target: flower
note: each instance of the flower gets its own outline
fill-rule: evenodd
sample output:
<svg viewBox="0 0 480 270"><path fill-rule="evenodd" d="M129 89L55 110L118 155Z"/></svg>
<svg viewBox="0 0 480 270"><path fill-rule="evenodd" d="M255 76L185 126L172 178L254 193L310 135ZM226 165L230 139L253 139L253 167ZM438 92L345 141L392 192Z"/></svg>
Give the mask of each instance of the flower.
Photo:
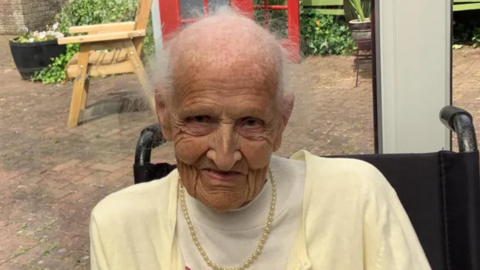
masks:
<svg viewBox="0 0 480 270"><path fill-rule="evenodd" d="M28 28L24 27L26 32L19 37L18 42L29 43L41 41L44 41L63 38L64 34L63 33L59 31L59 23L54 23L51 28L47 26L47 29L44 31L35 31L29 32Z"/></svg>
<svg viewBox="0 0 480 270"><path fill-rule="evenodd" d="M26 27L24 28L25 32L29 32L29 29Z"/></svg>
<svg viewBox="0 0 480 270"><path fill-rule="evenodd" d="M316 20L316 25L319 26L320 24L320 20Z"/></svg>

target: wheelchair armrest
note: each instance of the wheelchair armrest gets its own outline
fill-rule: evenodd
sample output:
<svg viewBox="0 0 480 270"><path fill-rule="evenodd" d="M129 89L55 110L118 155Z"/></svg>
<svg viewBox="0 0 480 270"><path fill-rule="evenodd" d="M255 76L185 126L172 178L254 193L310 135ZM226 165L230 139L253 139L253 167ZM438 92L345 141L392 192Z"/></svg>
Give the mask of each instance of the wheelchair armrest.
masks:
<svg viewBox="0 0 480 270"><path fill-rule="evenodd" d="M464 110L454 106L445 106L440 113L440 119L443 124L448 128L457 134L459 148L460 152L476 152L478 149L476 136L471 114Z"/></svg>

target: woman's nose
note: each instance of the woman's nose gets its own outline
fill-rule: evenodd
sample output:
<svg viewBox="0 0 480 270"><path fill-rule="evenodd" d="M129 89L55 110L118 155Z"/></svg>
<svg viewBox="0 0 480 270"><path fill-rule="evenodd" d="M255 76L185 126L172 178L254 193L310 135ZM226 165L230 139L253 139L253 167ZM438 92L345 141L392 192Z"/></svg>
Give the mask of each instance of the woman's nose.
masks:
<svg viewBox="0 0 480 270"><path fill-rule="evenodd" d="M213 161L220 170L228 171L232 169L236 162L242 159L242 156L239 150L238 141L238 136L231 125L220 125L220 126L215 133L212 139L211 149L207 153L207 157Z"/></svg>

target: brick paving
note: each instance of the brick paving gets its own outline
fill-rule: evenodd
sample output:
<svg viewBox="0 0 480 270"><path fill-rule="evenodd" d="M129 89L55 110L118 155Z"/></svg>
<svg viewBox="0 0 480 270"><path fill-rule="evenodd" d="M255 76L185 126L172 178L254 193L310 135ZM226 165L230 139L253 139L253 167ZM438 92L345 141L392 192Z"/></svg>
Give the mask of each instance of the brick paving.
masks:
<svg viewBox="0 0 480 270"><path fill-rule="evenodd" d="M88 269L89 257L88 225L90 211L95 204L108 194L133 184L132 167L135 146L140 130L156 121L151 111L142 110L140 89L134 76L128 75L93 80L90 89L90 95L86 111L83 115L84 124L70 130L66 127L72 84L49 86L21 80L10 57L6 36L0 36L0 138L2 144L0 151L0 246L0 269ZM288 156L300 149L307 149L319 155L360 153L373 153L373 143L371 73L362 70L359 87L354 87L353 59L349 57L321 57L307 59L287 72L287 77L296 81L287 81L287 89L293 89L297 96L296 108L286 132L282 148L278 154ZM480 50L465 49L455 52L454 84L455 88L455 104L466 108L476 115L480 114L477 106L480 101ZM153 151L153 161L173 160L173 149L169 143Z"/></svg>

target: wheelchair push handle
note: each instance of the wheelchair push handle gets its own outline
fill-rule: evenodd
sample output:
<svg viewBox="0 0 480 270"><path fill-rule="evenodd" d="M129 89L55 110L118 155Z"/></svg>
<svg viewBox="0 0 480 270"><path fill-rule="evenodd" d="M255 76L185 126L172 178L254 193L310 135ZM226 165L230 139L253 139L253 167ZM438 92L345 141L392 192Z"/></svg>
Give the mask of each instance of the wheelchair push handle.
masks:
<svg viewBox="0 0 480 270"><path fill-rule="evenodd" d="M139 165L144 165L151 162L151 151L155 148L166 142L164 138L159 124L155 124L150 126L149 126L142 131L136 147L134 164Z"/></svg>
<svg viewBox="0 0 480 270"><path fill-rule="evenodd" d="M475 131L473 124L473 119L470 113L464 110L454 106L445 106L440 113L440 119L443 124L449 129L457 134L458 143L460 152L476 152L478 149L477 145L477 141Z"/></svg>

